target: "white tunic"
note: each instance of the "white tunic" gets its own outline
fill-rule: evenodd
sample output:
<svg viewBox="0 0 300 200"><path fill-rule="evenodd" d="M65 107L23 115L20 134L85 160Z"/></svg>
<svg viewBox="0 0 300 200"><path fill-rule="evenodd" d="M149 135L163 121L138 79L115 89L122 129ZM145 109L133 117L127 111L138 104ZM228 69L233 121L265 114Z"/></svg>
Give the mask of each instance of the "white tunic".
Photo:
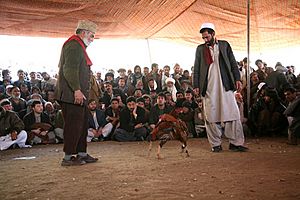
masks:
<svg viewBox="0 0 300 200"><path fill-rule="evenodd" d="M226 122L230 121L239 120L240 118L239 110L235 99L234 92L230 90L226 92L223 85L221 75L219 64L219 47L215 43L214 48L210 47L211 55L213 55L213 63L209 66L208 77L208 82L206 94L204 98L204 104L206 120L211 123L222 122Z"/></svg>

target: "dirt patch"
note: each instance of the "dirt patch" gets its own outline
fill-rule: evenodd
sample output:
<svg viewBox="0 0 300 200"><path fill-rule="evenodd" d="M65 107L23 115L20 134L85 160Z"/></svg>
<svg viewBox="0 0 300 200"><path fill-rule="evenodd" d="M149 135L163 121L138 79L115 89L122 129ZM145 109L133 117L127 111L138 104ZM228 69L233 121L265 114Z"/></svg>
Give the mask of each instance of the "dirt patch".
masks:
<svg viewBox="0 0 300 200"><path fill-rule="evenodd" d="M61 167L60 162L63 155L62 145L52 145L38 146L28 149L19 149L0 152L0 199L100 199L104 200L133 199L139 200L162 199L206 199L222 200L227 199L261 199L265 200L286 199L300 199L300 146L286 146L284 138L266 138L258 140L247 139L247 145L251 150L246 153L228 152L228 143L224 141L223 146L224 151L220 153L211 153L210 148L206 139L192 139L188 141L188 145L191 157L186 158L184 154L180 154L180 144L176 141L169 141L162 150L163 159L158 160L155 156L157 142L153 144L152 154L148 158L148 142L143 142L126 143L108 142L89 143L88 148L90 154L100 158L99 162L76 167ZM14 160L18 157L37 157L30 160Z"/></svg>

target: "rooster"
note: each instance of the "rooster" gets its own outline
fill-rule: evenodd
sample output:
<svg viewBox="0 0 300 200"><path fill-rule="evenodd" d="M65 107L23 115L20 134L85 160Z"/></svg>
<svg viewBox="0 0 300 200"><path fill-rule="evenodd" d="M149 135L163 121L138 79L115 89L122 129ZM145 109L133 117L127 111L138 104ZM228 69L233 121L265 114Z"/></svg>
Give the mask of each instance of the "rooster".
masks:
<svg viewBox="0 0 300 200"><path fill-rule="evenodd" d="M161 158L160 153L162 146L169 140L179 140L182 144L181 148L183 153L185 150L185 152L188 158L189 157L189 153L187 147L187 139L188 135L187 130L188 130L186 124L181 120L176 118L170 114L164 114L160 116L160 120L159 121L156 125L151 134L151 139L149 147L149 155L152 148L152 141L155 141L157 138L160 142L158 146L157 155L158 159L160 159Z"/></svg>

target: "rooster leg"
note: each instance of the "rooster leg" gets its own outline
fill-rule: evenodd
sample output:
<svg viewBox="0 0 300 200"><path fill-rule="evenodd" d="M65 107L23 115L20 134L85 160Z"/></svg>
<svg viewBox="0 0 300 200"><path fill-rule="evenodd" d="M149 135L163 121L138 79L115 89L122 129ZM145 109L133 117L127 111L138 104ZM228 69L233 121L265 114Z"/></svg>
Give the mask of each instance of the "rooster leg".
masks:
<svg viewBox="0 0 300 200"><path fill-rule="evenodd" d="M187 148L187 144L186 141L184 141L182 142L181 151L182 149L181 153L185 152L187 156L188 157L189 157L189 153Z"/></svg>
<svg viewBox="0 0 300 200"><path fill-rule="evenodd" d="M167 141L169 139L166 138L162 138L164 139L161 139L159 144L158 147L157 156L159 160L161 158L160 153L160 151L162 147Z"/></svg>
<svg viewBox="0 0 300 200"><path fill-rule="evenodd" d="M186 147L184 144L182 144L181 149L181 153L183 153Z"/></svg>
<svg viewBox="0 0 300 200"><path fill-rule="evenodd" d="M161 147L162 146L158 145L157 154L157 158L160 159L161 159L160 153Z"/></svg>
<svg viewBox="0 0 300 200"><path fill-rule="evenodd" d="M185 148L186 156L189 157L190 157L187 147L187 145Z"/></svg>

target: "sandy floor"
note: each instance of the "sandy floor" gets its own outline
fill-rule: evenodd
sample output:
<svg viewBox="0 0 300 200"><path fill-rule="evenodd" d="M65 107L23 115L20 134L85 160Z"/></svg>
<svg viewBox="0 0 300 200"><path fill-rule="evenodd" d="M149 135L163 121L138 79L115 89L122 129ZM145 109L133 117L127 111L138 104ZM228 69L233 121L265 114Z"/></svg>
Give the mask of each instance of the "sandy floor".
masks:
<svg viewBox="0 0 300 200"><path fill-rule="evenodd" d="M127 143L107 142L90 143L88 147L90 154L100 158L99 162L76 167L61 167L60 162L63 155L62 145L54 145L36 146L30 149L19 149L0 152L0 199L99 199L104 200L133 199L139 200L192 199L218 200L237 199L256 199L269 200L300 199L300 146L287 146L284 138L267 138L258 140L248 139L246 144L251 150L246 153L228 152L228 143L223 143L223 153L211 153L210 148L206 139L193 139L188 142L191 157L186 158L184 154L180 154L180 144L176 141L168 142L162 150L163 159L159 160L155 157L156 146L155 142L150 157L148 157L148 142ZM30 160L17 160L13 158L21 157L33 157L37 157Z"/></svg>

